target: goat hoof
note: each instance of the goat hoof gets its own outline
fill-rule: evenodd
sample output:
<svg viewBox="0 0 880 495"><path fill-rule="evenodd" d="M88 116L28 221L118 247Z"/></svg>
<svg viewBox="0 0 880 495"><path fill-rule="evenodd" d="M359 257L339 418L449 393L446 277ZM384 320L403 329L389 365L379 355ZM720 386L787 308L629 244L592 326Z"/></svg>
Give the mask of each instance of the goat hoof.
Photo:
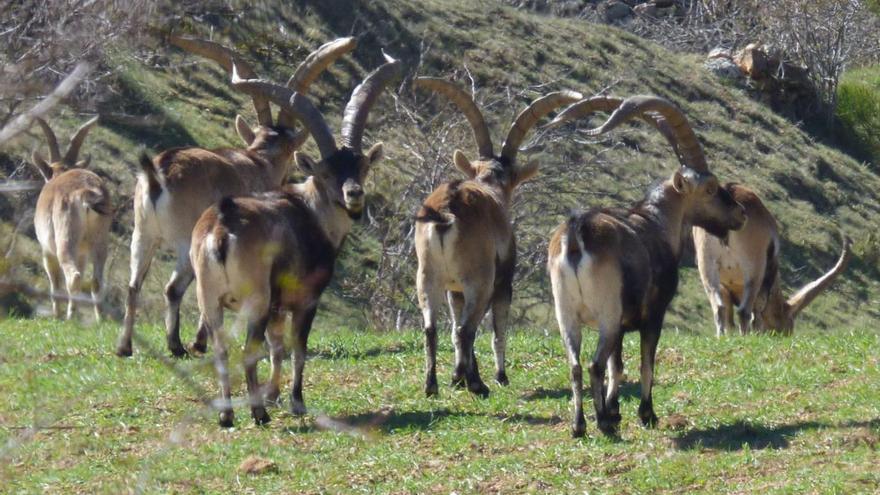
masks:
<svg viewBox="0 0 880 495"><path fill-rule="evenodd" d="M585 420L583 416L579 417L571 426L571 434L572 438L581 438L585 436L586 428L586 424Z"/></svg>
<svg viewBox="0 0 880 495"><path fill-rule="evenodd" d="M128 346L118 346L115 353L118 357L131 357L133 353L130 345Z"/></svg>
<svg viewBox="0 0 880 495"><path fill-rule="evenodd" d="M269 406L277 407L281 405L281 401L279 399L280 395L280 391L277 387L269 386L266 390L264 394L264 400Z"/></svg>
<svg viewBox="0 0 880 495"><path fill-rule="evenodd" d="M292 400L290 408L290 413L295 416L302 416L307 414L307 410L306 407L302 401Z"/></svg>
<svg viewBox="0 0 880 495"><path fill-rule="evenodd" d="M266 411L265 407L256 407L252 409L252 416L257 426L262 426L268 424L271 420L270 416Z"/></svg>
<svg viewBox="0 0 880 495"><path fill-rule="evenodd" d="M495 379L497 383L503 386L505 386L509 385L509 380L506 374L507 373L503 371L501 372L496 373Z"/></svg>
<svg viewBox="0 0 880 495"><path fill-rule="evenodd" d="M490 392L489 388L481 381L473 382L468 384L468 390L472 393L482 398L486 398L489 396Z"/></svg>
<svg viewBox="0 0 880 495"><path fill-rule="evenodd" d="M176 358L181 358L190 357L186 350L180 343L175 346L169 346L169 350L172 356Z"/></svg>
<svg viewBox="0 0 880 495"><path fill-rule="evenodd" d="M438 396L439 392L438 387L436 380L427 382L425 388L425 393L426 397L433 397Z"/></svg>
<svg viewBox="0 0 880 495"><path fill-rule="evenodd" d="M193 353L198 354L202 354L206 353L207 349L207 344L203 342L196 341L191 344L189 350Z"/></svg>
<svg viewBox="0 0 880 495"><path fill-rule="evenodd" d="M652 411L649 413L641 416L640 418L644 427L652 429L656 427L658 420L658 418L655 413Z"/></svg>
<svg viewBox="0 0 880 495"><path fill-rule="evenodd" d="M232 411L222 411L219 415L219 419L218 423L220 427L227 428L231 428L234 424L234 415Z"/></svg>

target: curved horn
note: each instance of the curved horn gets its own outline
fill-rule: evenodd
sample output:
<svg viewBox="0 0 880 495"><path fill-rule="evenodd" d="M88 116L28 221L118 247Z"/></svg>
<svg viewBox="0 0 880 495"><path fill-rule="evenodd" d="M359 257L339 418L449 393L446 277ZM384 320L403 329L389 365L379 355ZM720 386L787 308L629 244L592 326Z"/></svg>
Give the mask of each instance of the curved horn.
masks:
<svg viewBox="0 0 880 495"><path fill-rule="evenodd" d="M168 40L171 44L191 53L213 60L221 65L228 73L232 75L233 65L237 67L241 76L246 79L258 79L257 75L250 64L241 57L237 52L217 43L205 40L181 37L169 34ZM259 125L272 126L271 110L267 99L261 94L251 94Z"/></svg>
<svg viewBox="0 0 880 495"><path fill-rule="evenodd" d="M464 114L472 129L474 138L481 158L494 158L494 150L488 127L482 113L476 104L472 96L468 94L457 85L441 78L427 77L419 77L414 79L413 84L416 88L421 88L441 94L451 101Z"/></svg>
<svg viewBox="0 0 880 495"><path fill-rule="evenodd" d="M99 120L98 115L81 126L76 132L72 138L69 146L63 160L68 166L74 166L76 162L81 146L89 132Z"/></svg>
<svg viewBox="0 0 880 495"><path fill-rule="evenodd" d="M659 114L665 121L671 135L675 140L675 149L681 164L699 172L708 172L708 167L703 150L690 124L684 114L677 106L665 99L654 96L638 95L627 98L601 126L587 132L588 135L596 136L609 131L629 120L637 116L643 118L642 114L649 113Z"/></svg>
<svg viewBox="0 0 880 495"><path fill-rule="evenodd" d="M271 101L290 112L292 116L301 121L314 138L322 157L325 158L335 153L337 149L332 133L323 116L317 108L303 95L297 93L289 88L258 79L246 80L239 78L237 71L237 66L233 65L232 85L238 89L248 94L261 94Z"/></svg>
<svg viewBox="0 0 880 495"><path fill-rule="evenodd" d="M848 264L851 254L851 240L841 232L843 239L842 253L834 267L816 280L806 285L789 298L786 304L787 308L792 319L821 293L831 285Z"/></svg>
<svg viewBox="0 0 880 495"><path fill-rule="evenodd" d="M355 152L361 152L363 134L369 112L383 90L390 82L401 74L401 62L383 53L386 62L366 77L362 83L355 88L345 108L341 128L342 145Z"/></svg>
<svg viewBox="0 0 880 495"><path fill-rule="evenodd" d="M46 121L37 116L34 120L39 124L46 138L50 154L50 163L55 163L61 160L61 156L56 136Z"/></svg>
<svg viewBox="0 0 880 495"><path fill-rule="evenodd" d="M298 67L287 83L287 87L301 94L307 94L311 85L323 71L327 69L331 64L347 53L351 52L357 46L356 37L347 37L328 42L311 53ZM278 115L278 125L285 127L292 128L296 122L283 106Z"/></svg>
<svg viewBox="0 0 880 495"><path fill-rule="evenodd" d="M578 102L571 105L558 114L556 118L544 127L556 127L566 122L573 120L587 117L593 113L598 112L613 112L623 103L623 99L615 97L601 96L595 96ZM667 140L680 160L682 160L678 148L678 144L672 128L662 115L652 112L639 115L642 119L657 129Z"/></svg>
<svg viewBox="0 0 880 495"><path fill-rule="evenodd" d="M582 94L572 91L561 91L550 93L534 101L521 112L517 116L512 125L502 146L501 157L506 158L509 163L514 163L521 143L528 132L539 120L560 106L573 103L583 98Z"/></svg>

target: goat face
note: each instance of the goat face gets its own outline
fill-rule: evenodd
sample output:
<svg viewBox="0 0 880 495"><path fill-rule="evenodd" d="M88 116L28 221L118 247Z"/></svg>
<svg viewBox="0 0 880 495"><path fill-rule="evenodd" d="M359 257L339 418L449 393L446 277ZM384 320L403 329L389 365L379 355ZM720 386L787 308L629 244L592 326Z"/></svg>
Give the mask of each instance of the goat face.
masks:
<svg viewBox="0 0 880 495"><path fill-rule="evenodd" d="M676 191L687 199L690 222L717 237L725 239L730 230L738 230L744 226L746 219L745 210L743 206L737 202L726 188L720 187L718 179L709 172L696 172L686 167L676 171L672 178L672 184Z"/></svg>
<svg viewBox="0 0 880 495"><path fill-rule="evenodd" d="M370 167L383 158L383 143L375 143L366 154L357 153L347 148L342 148L335 153L323 160L317 162L306 154L301 152L296 152L294 156L298 166L307 173L311 174L324 192L329 195L329 200L344 209L351 219L359 219L362 214L365 203L364 192L364 183Z"/></svg>
<svg viewBox="0 0 880 495"><path fill-rule="evenodd" d="M522 167L517 167L515 163L508 164L504 159L483 159L472 162L459 150L455 150L453 158L455 166L470 179L475 180L486 185L500 189L509 197L517 186L533 177L537 173L538 167L537 162L530 162Z"/></svg>

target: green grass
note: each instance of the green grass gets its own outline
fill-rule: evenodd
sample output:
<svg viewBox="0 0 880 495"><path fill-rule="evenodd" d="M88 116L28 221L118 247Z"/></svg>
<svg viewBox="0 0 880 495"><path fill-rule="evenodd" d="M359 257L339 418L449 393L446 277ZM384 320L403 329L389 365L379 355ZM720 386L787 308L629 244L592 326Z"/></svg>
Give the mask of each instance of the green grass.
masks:
<svg viewBox="0 0 880 495"><path fill-rule="evenodd" d="M880 66L872 66L853 70L846 72L840 82L838 89L838 102L837 115L845 127L847 134L857 147L861 149L876 166L880 166Z"/></svg>
<svg viewBox="0 0 880 495"><path fill-rule="evenodd" d="M723 339L666 331L659 350L655 405L662 424L654 431L638 425L637 337L625 340L627 381L624 386L620 439L603 438L589 419L586 439L568 438L569 402L567 371L558 334L519 330L509 338L510 387L491 386L493 394L486 401L444 386L436 400L422 397L422 355L420 332L360 333L327 327L323 313L313 335L304 391L310 414L298 419L279 409L271 410L273 421L265 428L254 427L245 407L237 406L236 428L224 431L199 400L217 393L210 360L167 361L140 349L132 359L123 360L111 355L117 327L110 325L87 327L42 319L0 321L0 485L5 493L118 493L137 490L149 493L419 493L560 492L641 493L724 492L751 493L872 493L880 489L880 403L878 399L880 334L857 328L824 333L800 328L795 338L733 337ZM275 462L275 469L257 475L241 473L239 463L253 455ZM443 337L439 351L441 377L445 382L451 371L451 344ZM483 333L476 344L485 377L491 369L489 337ZM150 347L160 350L163 340L157 326L141 329ZM240 366L234 366L235 398L244 398ZM584 350L589 356L595 344L595 334L587 331ZM24 439L34 423L47 427Z"/></svg>

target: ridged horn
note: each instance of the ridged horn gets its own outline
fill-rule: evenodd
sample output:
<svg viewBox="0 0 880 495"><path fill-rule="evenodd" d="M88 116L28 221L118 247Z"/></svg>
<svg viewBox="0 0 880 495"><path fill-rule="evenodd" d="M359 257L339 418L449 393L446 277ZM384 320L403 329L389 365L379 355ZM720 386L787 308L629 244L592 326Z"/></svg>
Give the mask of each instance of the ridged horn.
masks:
<svg viewBox="0 0 880 495"><path fill-rule="evenodd" d="M638 95L627 98L600 127L587 131L588 135L596 136L607 132L635 117L645 118L641 114L652 113L660 114L668 127L676 143L674 147L682 165L690 168L698 172L708 172L708 167L703 150L690 124L684 114L677 106L665 99L656 96Z"/></svg>
<svg viewBox="0 0 880 495"><path fill-rule="evenodd" d="M312 83L334 62L344 55L354 50L357 44L355 37L345 37L326 43L311 53L298 67L287 83L287 87L301 94L307 94ZM282 107L278 115L278 125L291 128L295 125L295 120Z"/></svg>
<svg viewBox="0 0 880 495"><path fill-rule="evenodd" d="M58 162L62 159L61 156L57 140L56 135L46 121L39 117L36 117L35 120L41 128L48 144L50 156L50 163L54 163Z"/></svg>
<svg viewBox="0 0 880 495"><path fill-rule="evenodd" d="M431 77L418 77L413 80L414 87L424 89L441 94L449 100L464 114L472 129L480 158L494 158L494 149L488 127L482 113L476 104L472 96L468 94L457 85L444 79Z"/></svg>
<svg viewBox="0 0 880 495"><path fill-rule="evenodd" d="M98 121L100 117L96 116L81 126L76 132L72 138L69 146L63 160L68 166L74 166L77 160L81 146L90 131Z"/></svg>
<svg viewBox="0 0 880 495"><path fill-rule="evenodd" d="M256 79L244 80L239 77L235 64L233 68L232 85L238 89L248 94L260 94L280 107L285 108L294 117L303 123L315 140L321 154L322 158L327 158L337 151L336 143L331 131L320 111L316 108L306 96L299 94L287 87L277 85L268 81Z"/></svg>
<svg viewBox="0 0 880 495"><path fill-rule="evenodd" d="M381 93L390 82L401 75L401 62L383 53L386 62L366 77L362 83L355 88L345 108L341 128L342 145L355 152L361 152L363 134L370 110Z"/></svg>
<svg viewBox="0 0 880 495"><path fill-rule="evenodd" d="M525 136L539 120L557 108L576 102L583 99L583 95L573 91L560 91L550 93L534 101L518 114L510 128L501 150L501 157L507 159L509 163L514 163L521 144Z"/></svg>
<svg viewBox="0 0 880 495"><path fill-rule="evenodd" d="M623 99L615 97L603 96L596 96L582 100L571 105L559 113L556 118L544 127L556 127L566 122L577 119L585 118L596 112L605 112L609 113L614 111L623 103ZM662 115L652 112L639 115L642 119L657 129L667 140L681 161L680 154L678 150L678 144L672 128Z"/></svg>
<svg viewBox="0 0 880 495"><path fill-rule="evenodd" d="M793 319L822 292L828 288L845 269L851 256L851 240L841 232L843 239L842 252L837 262L833 268L817 279L802 288L789 298L786 304L790 317Z"/></svg>
<svg viewBox="0 0 880 495"><path fill-rule="evenodd" d="M248 80L257 79L258 77L252 66L235 51L217 43L205 40L181 37L174 35L168 35L168 42L188 52L213 60L219 64L231 75L235 64L241 77ZM273 126L270 106L267 99L262 94L251 94L259 125L267 126Z"/></svg>

